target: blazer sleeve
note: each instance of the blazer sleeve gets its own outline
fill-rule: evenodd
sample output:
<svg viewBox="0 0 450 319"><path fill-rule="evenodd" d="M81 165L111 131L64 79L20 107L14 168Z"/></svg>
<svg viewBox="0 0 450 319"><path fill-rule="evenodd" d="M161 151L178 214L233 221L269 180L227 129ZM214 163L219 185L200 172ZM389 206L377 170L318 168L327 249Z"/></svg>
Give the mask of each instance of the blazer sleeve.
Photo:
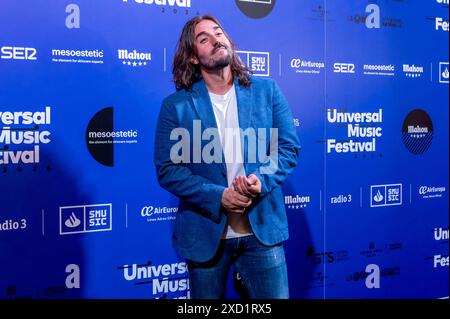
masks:
<svg viewBox="0 0 450 319"><path fill-rule="evenodd" d="M179 127L178 119L175 107L165 99L162 104L157 123L154 147L154 162L156 169L156 173L159 184L165 189L174 195L184 200L198 208L197 212L208 217L215 222L219 224L221 217L221 202L224 186L218 185L201 176L193 174L189 168L183 163L175 163L171 160L170 155L171 148L177 141L170 140L170 135L172 130Z"/></svg>
<svg viewBox="0 0 450 319"><path fill-rule="evenodd" d="M288 103L277 83L273 79L272 86L273 92L272 96L273 128L277 129L277 136L273 135L271 139L269 157L267 162L261 164L253 173L258 177L262 184L260 196L264 196L269 193L277 186L281 184L296 166L300 151L301 146L294 126L292 114Z"/></svg>

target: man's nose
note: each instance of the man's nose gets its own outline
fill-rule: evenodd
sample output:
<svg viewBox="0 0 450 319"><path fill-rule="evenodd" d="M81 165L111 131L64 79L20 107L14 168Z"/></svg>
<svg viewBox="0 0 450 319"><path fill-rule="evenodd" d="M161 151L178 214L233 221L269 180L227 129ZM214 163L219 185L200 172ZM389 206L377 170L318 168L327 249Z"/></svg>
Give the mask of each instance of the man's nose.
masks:
<svg viewBox="0 0 450 319"><path fill-rule="evenodd" d="M217 44L219 41L218 37L214 35L213 35L211 39L212 43L213 46L217 45Z"/></svg>

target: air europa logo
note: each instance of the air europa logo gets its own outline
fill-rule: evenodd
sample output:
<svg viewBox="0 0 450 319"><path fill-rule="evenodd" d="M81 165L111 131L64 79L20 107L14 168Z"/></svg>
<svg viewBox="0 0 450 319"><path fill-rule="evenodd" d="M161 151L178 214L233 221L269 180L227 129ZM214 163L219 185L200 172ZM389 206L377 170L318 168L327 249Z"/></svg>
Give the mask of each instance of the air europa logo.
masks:
<svg viewBox="0 0 450 319"><path fill-rule="evenodd" d="M275 5L276 0L235 0L236 4L241 11L247 16L251 18L258 19L263 18L270 14L273 9Z"/></svg>
<svg viewBox="0 0 450 319"><path fill-rule="evenodd" d="M425 199L438 198L442 198L444 193L446 192L446 187L444 186L427 186L421 185L423 186L420 186L418 191L421 198Z"/></svg>
<svg viewBox="0 0 450 319"><path fill-rule="evenodd" d="M163 221L175 220L176 218L176 213L179 209L176 207L162 207L146 206L141 209L141 216L145 218L148 222Z"/></svg>
<svg viewBox="0 0 450 319"><path fill-rule="evenodd" d="M324 62L313 62L308 60L304 60L299 58L293 58L290 63L291 68L295 70L296 73L311 74L319 74L321 73L321 69L322 69L326 68Z"/></svg>

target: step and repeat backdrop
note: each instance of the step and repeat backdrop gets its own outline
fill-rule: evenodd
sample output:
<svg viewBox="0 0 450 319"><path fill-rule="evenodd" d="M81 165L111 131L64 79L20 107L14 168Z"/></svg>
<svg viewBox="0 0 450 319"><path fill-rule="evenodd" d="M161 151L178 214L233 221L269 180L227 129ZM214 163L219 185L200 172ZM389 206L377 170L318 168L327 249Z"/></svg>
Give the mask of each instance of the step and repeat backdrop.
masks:
<svg viewBox="0 0 450 319"><path fill-rule="evenodd" d="M195 15L214 14L237 45L238 54L256 76L276 79L290 104L302 148L298 166L282 185L291 235L285 245L291 298L448 298L449 260L448 219L449 107L448 0L360 0L356 1L316 0L0 0L0 298L190 298L188 270L183 259L171 248L171 236L179 200L158 186L153 163L154 130L162 99L176 90L170 76L175 48L184 23ZM228 297L237 298L239 294L230 271Z"/></svg>

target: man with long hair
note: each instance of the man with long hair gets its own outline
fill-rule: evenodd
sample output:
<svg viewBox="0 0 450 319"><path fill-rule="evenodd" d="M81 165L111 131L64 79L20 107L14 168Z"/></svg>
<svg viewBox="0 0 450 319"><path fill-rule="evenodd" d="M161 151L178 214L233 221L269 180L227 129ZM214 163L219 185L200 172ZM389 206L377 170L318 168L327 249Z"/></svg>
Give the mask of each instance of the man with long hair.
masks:
<svg viewBox="0 0 450 319"><path fill-rule="evenodd" d="M283 243L288 237L288 227L281 184L296 165L300 147L287 101L275 81L253 77L236 53L234 44L217 19L212 16L195 16L185 24L180 37L173 62L173 77L177 91L163 100L156 129L154 158L158 180L161 186L179 198L179 205L172 238L175 251L185 258L188 266L191 294L191 298L225 298L227 280L231 265L238 271L247 295L251 299L274 298L289 298L287 271Z"/></svg>

